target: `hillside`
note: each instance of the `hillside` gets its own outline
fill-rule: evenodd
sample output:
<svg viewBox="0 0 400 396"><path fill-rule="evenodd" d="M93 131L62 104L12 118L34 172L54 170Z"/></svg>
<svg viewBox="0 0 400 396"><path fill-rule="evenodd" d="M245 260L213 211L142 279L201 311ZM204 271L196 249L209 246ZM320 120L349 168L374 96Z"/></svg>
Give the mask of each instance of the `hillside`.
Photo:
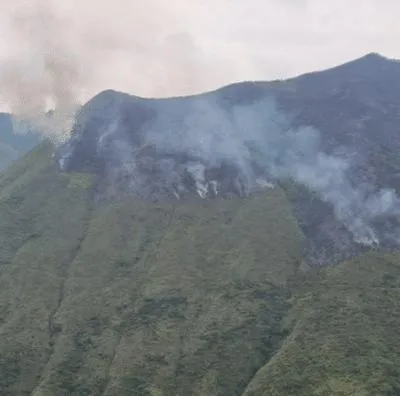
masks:
<svg viewBox="0 0 400 396"><path fill-rule="evenodd" d="M278 352L257 374L244 393L244 396L273 395L396 395L400 394L400 374L399 369L400 347L400 337L397 330L400 323L400 307L399 303L400 291L400 257L398 253L389 255L374 253L368 253L353 260L311 275L297 282L291 308L285 320L285 325L291 330Z"/></svg>
<svg viewBox="0 0 400 396"><path fill-rule="evenodd" d="M384 145L383 136L396 136L395 113L385 113L387 106L377 110L371 99L390 102L393 110L400 102L384 78L376 80L377 68L400 74L399 65L375 54L334 69L280 82L237 84L199 96L158 100L140 98L112 91L102 92L80 109L72 138L60 148L44 141L0 175L0 395L15 396L217 396L306 395L391 396L400 394L399 371L400 354L399 325L400 277L398 236L397 161L395 145ZM351 92L353 109L331 92L330 85ZM350 127L366 111L372 124ZM381 135L375 134L371 125L385 118Z"/></svg>
<svg viewBox="0 0 400 396"><path fill-rule="evenodd" d="M287 307L285 281L294 274L299 264L299 243L301 235L282 191L276 190L243 201L238 198L217 203L196 200L180 205L173 203L157 204L128 200L94 208L90 201L91 189L90 176L60 174L51 162L44 146L27 158L14 166L0 181L1 194L0 199L2 268L0 282L0 302L2 317L0 345L2 379L1 388L6 394L59 395L104 394L112 395L151 394L186 394L240 394L255 372L277 348L281 338L280 321ZM269 232L274 223L274 233Z"/></svg>
<svg viewBox="0 0 400 396"><path fill-rule="evenodd" d="M397 334L400 318L397 314L400 289L398 255L371 253L333 268L310 273L301 261L300 251L301 234L284 193L274 188L244 201L237 198L221 202L192 201L178 205L172 202L161 204L126 199L109 205L93 206L91 176L59 173L51 160L49 146L42 146L14 166L0 179L1 250L0 295L1 320L0 357L2 394L11 395L279 395L395 395L399 390L397 367L400 345Z"/></svg>

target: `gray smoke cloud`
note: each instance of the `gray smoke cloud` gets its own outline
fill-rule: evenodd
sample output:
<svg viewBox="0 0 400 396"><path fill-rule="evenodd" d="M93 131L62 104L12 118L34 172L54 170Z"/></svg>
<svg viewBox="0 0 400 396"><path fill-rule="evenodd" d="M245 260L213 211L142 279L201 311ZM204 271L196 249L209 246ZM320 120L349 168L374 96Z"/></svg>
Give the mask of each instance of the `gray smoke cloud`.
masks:
<svg viewBox="0 0 400 396"><path fill-rule="evenodd" d="M32 127L55 142L61 142L68 138L74 119L74 115L79 105L78 100L79 91L86 77L78 61L76 50L68 40L68 26L63 19L58 16L46 1L35 0L15 9L11 16L11 24L10 38L17 44L17 50L0 64L0 97L3 103L8 105L13 114L14 132L19 133L26 133Z"/></svg>
<svg viewBox="0 0 400 396"><path fill-rule="evenodd" d="M336 218L343 223L353 236L356 242L366 245L375 245L379 243L379 237L373 227L374 220L382 216L400 216L400 201L393 190L385 189L371 194L372 186L352 184L349 177L349 170L353 164L347 155L329 155L321 151L320 134L315 128L307 126L296 128L291 127L291 118L277 109L273 100L263 100L248 106L235 106L228 111L222 110L216 102L209 98L196 100L187 110L182 119L174 118L175 111L174 106L178 107L183 104L176 103L167 108L152 126L145 130L146 142L157 147L160 152L177 153L188 153L208 166L215 166L224 161L235 163L240 169L247 191L251 191L251 186L257 176L254 172L254 164L273 180L291 179L306 186L324 201L332 205Z"/></svg>
<svg viewBox="0 0 400 396"><path fill-rule="evenodd" d="M400 33L395 20L399 10L399 3L392 0L384 0L385 6L376 0L365 0L362 7L350 5L343 0L332 2L316 0L254 0L250 2L239 0L176 0L169 2L158 0L129 0L103 1L87 0L63 2L52 0L0 0L0 93L3 103L16 114L35 119L54 140L65 139L76 105L104 89L112 88L142 96L161 97L191 94L213 89L234 81L279 78L334 65L371 51L379 51L393 56L398 55L396 43ZM41 115L49 107L57 108L51 123Z"/></svg>

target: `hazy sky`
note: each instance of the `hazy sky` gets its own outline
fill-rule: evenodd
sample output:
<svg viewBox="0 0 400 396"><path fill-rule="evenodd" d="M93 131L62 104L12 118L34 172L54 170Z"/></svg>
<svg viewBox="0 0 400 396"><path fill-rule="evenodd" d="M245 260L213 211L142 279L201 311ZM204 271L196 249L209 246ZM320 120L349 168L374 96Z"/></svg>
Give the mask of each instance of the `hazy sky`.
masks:
<svg viewBox="0 0 400 396"><path fill-rule="evenodd" d="M0 96L10 107L23 106L35 95L50 97L60 106L72 103L77 97L86 98L108 87L143 96L166 96L192 93L212 89L231 82L242 80L283 78L309 71L329 67L373 51L391 57L400 57L400 2L395 0L212 0L31 0L0 0ZM30 111L42 106L42 102L32 101Z"/></svg>

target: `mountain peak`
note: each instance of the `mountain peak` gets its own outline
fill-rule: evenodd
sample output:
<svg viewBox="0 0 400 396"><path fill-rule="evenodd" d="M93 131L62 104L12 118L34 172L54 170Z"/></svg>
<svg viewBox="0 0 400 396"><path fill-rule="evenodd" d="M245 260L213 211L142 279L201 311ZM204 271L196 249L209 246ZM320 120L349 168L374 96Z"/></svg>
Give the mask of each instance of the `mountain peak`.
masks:
<svg viewBox="0 0 400 396"><path fill-rule="evenodd" d="M390 59L376 52L371 52L369 53L368 53L363 56L362 56L355 60L358 61L367 61L390 61Z"/></svg>
<svg viewBox="0 0 400 396"><path fill-rule="evenodd" d="M337 67L345 69L351 67L362 69L367 68L371 68L371 72L376 70L377 67L383 68L381 67L390 67L398 64L398 61L384 56L378 53L372 52L365 55L345 63Z"/></svg>
<svg viewBox="0 0 400 396"><path fill-rule="evenodd" d="M376 78L381 76L381 74L386 72L391 73L395 73L400 74L399 62L396 60L388 58L378 53L372 52L360 57L355 59L322 72L322 73L326 73L331 71L340 72L344 74L354 75L356 74L364 77L376 79ZM389 75L385 77L389 79L393 76Z"/></svg>

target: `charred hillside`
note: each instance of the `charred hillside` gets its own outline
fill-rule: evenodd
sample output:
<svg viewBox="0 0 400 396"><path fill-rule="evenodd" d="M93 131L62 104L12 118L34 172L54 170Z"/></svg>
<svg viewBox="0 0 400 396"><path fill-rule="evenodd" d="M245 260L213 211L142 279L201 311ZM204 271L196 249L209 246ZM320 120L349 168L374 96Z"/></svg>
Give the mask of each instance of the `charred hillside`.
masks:
<svg viewBox="0 0 400 396"><path fill-rule="evenodd" d="M238 83L203 95L166 99L145 99L113 91L102 92L86 104L78 116L72 137L56 154L61 171L86 172L96 175L96 201L133 194L147 200L183 199L198 194L202 199L226 198L234 195L245 196L279 184L285 187L295 206L295 212L307 237L306 256L315 266L343 260L369 247L397 248L400 240L399 215L400 166L398 130L400 111L400 95L396 85L400 74L400 64L374 53L332 69L284 81Z"/></svg>

